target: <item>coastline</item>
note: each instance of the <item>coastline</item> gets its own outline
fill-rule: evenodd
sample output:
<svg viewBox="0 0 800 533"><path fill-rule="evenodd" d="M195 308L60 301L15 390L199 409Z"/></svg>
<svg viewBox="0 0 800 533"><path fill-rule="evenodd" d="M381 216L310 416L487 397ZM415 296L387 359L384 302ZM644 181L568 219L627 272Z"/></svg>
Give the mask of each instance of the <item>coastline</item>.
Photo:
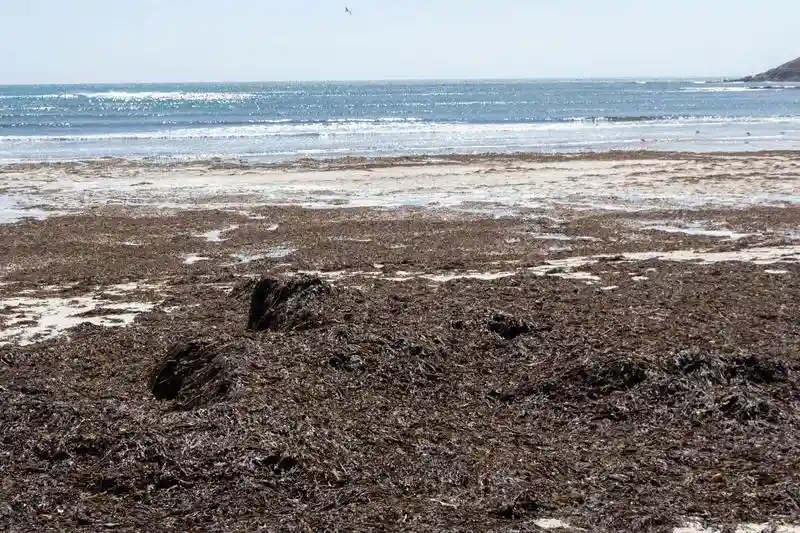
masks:
<svg viewBox="0 0 800 533"><path fill-rule="evenodd" d="M0 188L17 210L0 229L0 392L5 481L0 487L0 516L22 529L44 522L57 529L88 527L147 531L191 527L244 531L304 522L310 530L336 526L366 530L390 523L409 531L554 529L700 531L704 528L798 528L800 429L796 391L800 383L800 152L670 153L640 151L584 154L499 154L301 161L288 165L251 165L219 160L165 165L122 160L0 166ZM312 275L331 285L331 296L307 308L320 324L255 333L246 330L253 281L266 275L279 279ZM181 345L208 342L188 407L153 394L153 374ZM44 493L48 500L38 508L29 503Z"/></svg>
<svg viewBox="0 0 800 533"><path fill-rule="evenodd" d="M0 189L4 194L0 220L11 222L27 216L36 218L98 210L148 213L190 209L248 210L251 205L290 206L312 208L381 208L454 209L467 212L504 213L544 210L608 211L650 209L735 208L747 206L795 205L800 201L797 170L798 152L762 152L750 154L620 152L577 155L564 154L545 156L533 154L401 158L318 160L299 161L292 165L255 165L215 161L164 165L114 159L74 163L0 166Z"/></svg>
<svg viewBox="0 0 800 533"><path fill-rule="evenodd" d="M337 169L378 168L390 166L423 165L445 165L457 163L489 163L495 161L518 162L561 162L579 160L589 161L655 159L689 159L731 157L757 157L772 156L795 157L800 153L800 149L785 149L769 150L759 149L736 151L697 151L683 150L679 151L646 149L615 149L604 151L559 152L535 152L527 151L505 152L463 153L456 152L433 154L422 153L413 155L383 156L339 156L326 158L298 157L286 162L269 162L248 161L238 158L225 158L219 157L190 159L178 161L161 161L146 157L138 158L103 157L76 160L26 161L0 163L0 173L47 168L80 169L105 168L110 166L137 167L157 169L167 169L201 167L213 168L282 170L287 169Z"/></svg>

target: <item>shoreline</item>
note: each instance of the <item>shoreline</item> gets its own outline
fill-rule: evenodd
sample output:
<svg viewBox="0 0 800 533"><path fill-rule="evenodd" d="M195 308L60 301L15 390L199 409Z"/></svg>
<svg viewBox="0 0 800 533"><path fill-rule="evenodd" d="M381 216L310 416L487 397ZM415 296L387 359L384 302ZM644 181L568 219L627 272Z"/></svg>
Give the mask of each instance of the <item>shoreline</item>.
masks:
<svg viewBox="0 0 800 533"><path fill-rule="evenodd" d="M763 152L745 155L627 152L575 156L562 154L550 156L531 154L375 159L341 159L336 162L307 161L288 166L259 166L223 163L154 165L115 159L76 164L29 165L0 167L0 222L88 212L130 215L198 209L248 212L252 206L288 206L321 209L331 208L426 209L505 216L542 212L590 212L791 206L800 203L800 152Z"/></svg>
<svg viewBox="0 0 800 533"><path fill-rule="evenodd" d="M214 157L173 161L159 161L147 157L137 158L101 157L88 159L25 161L0 163L0 173L36 170L44 168L59 169L103 168L116 166L158 169L175 169L201 167L229 169L279 170L302 169L315 170L359 168L381 168L395 166L474 164L496 162L548 162L665 159L675 160L759 157L800 157L800 150L702 151L679 151L644 149L616 149L605 151L559 152L504 152L420 154L391 156L353 156L321 158L298 157L289 161L271 163Z"/></svg>

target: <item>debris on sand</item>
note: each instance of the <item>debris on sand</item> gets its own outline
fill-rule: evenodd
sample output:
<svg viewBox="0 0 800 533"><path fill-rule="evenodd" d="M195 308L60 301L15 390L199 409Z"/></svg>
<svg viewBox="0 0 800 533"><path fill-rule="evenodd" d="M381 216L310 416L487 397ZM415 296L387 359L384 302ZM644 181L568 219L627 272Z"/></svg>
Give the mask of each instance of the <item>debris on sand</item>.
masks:
<svg viewBox="0 0 800 533"><path fill-rule="evenodd" d="M646 265L626 259L592 263L590 274L611 279L618 289L607 291L535 271L498 279L456 279L436 284L420 275L399 283L362 271L377 262L390 274L398 271L441 272L447 265L410 239L414 244L401 253L355 261L345 256L311 260L298 253L296 269L325 268L343 272L332 287L319 278L275 273L264 279L264 264L215 273L209 264L189 272L174 260L178 251L162 259L174 269L158 311L140 315L132 328L73 327L64 338L0 346L0 520L11 530L249 531L285 529L375 531L649 531L669 533L694 517L708 530L733 531L748 524L796 522L800 497L800 378L800 280L792 263L781 263L793 275L769 276L754 263L674 262L651 256ZM122 294L70 312L102 315L130 310ZM628 246L581 250L582 257L613 257ZM465 261L460 271L486 272L486 263ZM25 320L26 309L8 308L4 320ZM631 273L653 272L648 283L629 283ZM257 238L242 232L240 245L253 245ZM40 273L20 280L34 287Z"/></svg>
<svg viewBox="0 0 800 533"><path fill-rule="evenodd" d="M256 283L251 296L251 302L247 328L256 331L261 331L270 329L295 330L309 329L320 325L322 321L320 306L324 299L332 293L331 286L317 277L301 276L281 280L274 278L265 278Z"/></svg>
<svg viewBox="0 0 800 533"><path fill-rule="evenodd" d="M227 342L212 340L195 340L171 348L151 376L150 387L153 396L160 400L171 401L176 409L191 409L226 398L234 386L240 379L242 362L247 356L259 351L253 347L255 342L245 337ZM332 291L331 286L318 278L300 276L284 280L265 278L257 282L247 282L236 286L232 292L235 296L246 290L251 290L250 307L247 329L257 331L270 330L300 330L313 328L322 322L320 304Z"/></svg>
<svg viewBox="0 0 800 533"><path fill-rule="evenodd" d="M494 513L497 517L509 520L515 520L525 518L536 517L542 510L542 505L533 500L526 497L523 497L512 503L502 507Z"/></svg>
<svg viewBox="0 0 800 533"><path fill-rule="evenodd" d="M716 421L747 423L752 421L769 424L795 419L796 406L791 392L800 388L798 374L779 359L751 353L725 354L694 348L680 351L663 363L639 357L611 357L569 361L554 368L537 370L516 386L492 396L504 402L534 401L538 398L558 403L570 409L591 403L598 418L622 419L651 416L657 413L700 424Z"/></svg>
<svg viewBox="0 0 800 533"><path fill-rule="evenodd" d="M51 296L47 297L13 297L0 299L0 346L15 342L22 346L59 336L69 329L87 323L107 327L115 327L131 325L140 313L149 311L154 307L153 303L114 301L100 298L97 294L70 297Z"/></svg>
<svg viewBox="0 0 800 533"><path fill-rule="evenodd" d="M502 313L495 313L488 323L488 328L502 337L507 340L511 340L521 335L527 334L533 330L532 326L527 321Z"/></svg>
<svg viewBox="0 0 800 533"><path fill-rule="evenodd" d="M632 358L611 358L605 361L583 360L576 361L556 370L554 374L542 373L534 374L527 380L499 395L501 401L512 402L531 396L543 395L555 399L591 399L609 395L617 391L625 391L634 387L648 378L645 364Z"/></svg>
<svg viewBox="0 0 800 533"><path fill-rule="evenodd" d="M253 461L260 466L264 467L272 473L276 475L281 475L292 470L298 466L299 462L297 458L276 453L263 458L257 458Z"/></svg>
<svg viewBox="0 0 800 533"><path fill-rule="evenodd" d="M214 401L225 399L240 379L242 359L251 347L242 343L248 342L244 340L230 343L220 343L212 341L194 341L172 348L153 373L150 380L150 388L153 395L158 400L171 401L176 409L190 410Z"/></svg>

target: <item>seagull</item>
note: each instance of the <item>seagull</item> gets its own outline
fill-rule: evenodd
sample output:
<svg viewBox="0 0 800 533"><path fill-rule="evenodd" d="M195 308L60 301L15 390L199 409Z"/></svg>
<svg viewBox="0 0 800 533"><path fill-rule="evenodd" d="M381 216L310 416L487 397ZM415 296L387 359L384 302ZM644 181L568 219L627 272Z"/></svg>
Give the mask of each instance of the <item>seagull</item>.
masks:
<svg viewBox="0 0 800 533"><path fill-rule="evenodd" d="M346 5L345 7L345 13L351 15L352 17L352 12Z"/></svg>

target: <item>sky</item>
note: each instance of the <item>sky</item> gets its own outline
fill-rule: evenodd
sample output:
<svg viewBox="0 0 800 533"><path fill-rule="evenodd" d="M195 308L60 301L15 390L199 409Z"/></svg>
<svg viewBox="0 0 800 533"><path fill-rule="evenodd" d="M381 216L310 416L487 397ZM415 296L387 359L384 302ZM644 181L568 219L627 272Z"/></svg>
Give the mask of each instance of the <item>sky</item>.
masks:
<svg viewBox="0 0 800 533"><path fill-rule="evenodd" d="M714 77L740 76L766 70L800 55L800 0L309 0L0 0L0 84L136 82L229 81L515 78ZM345 15L345 4L354 15Z"/></svg>

